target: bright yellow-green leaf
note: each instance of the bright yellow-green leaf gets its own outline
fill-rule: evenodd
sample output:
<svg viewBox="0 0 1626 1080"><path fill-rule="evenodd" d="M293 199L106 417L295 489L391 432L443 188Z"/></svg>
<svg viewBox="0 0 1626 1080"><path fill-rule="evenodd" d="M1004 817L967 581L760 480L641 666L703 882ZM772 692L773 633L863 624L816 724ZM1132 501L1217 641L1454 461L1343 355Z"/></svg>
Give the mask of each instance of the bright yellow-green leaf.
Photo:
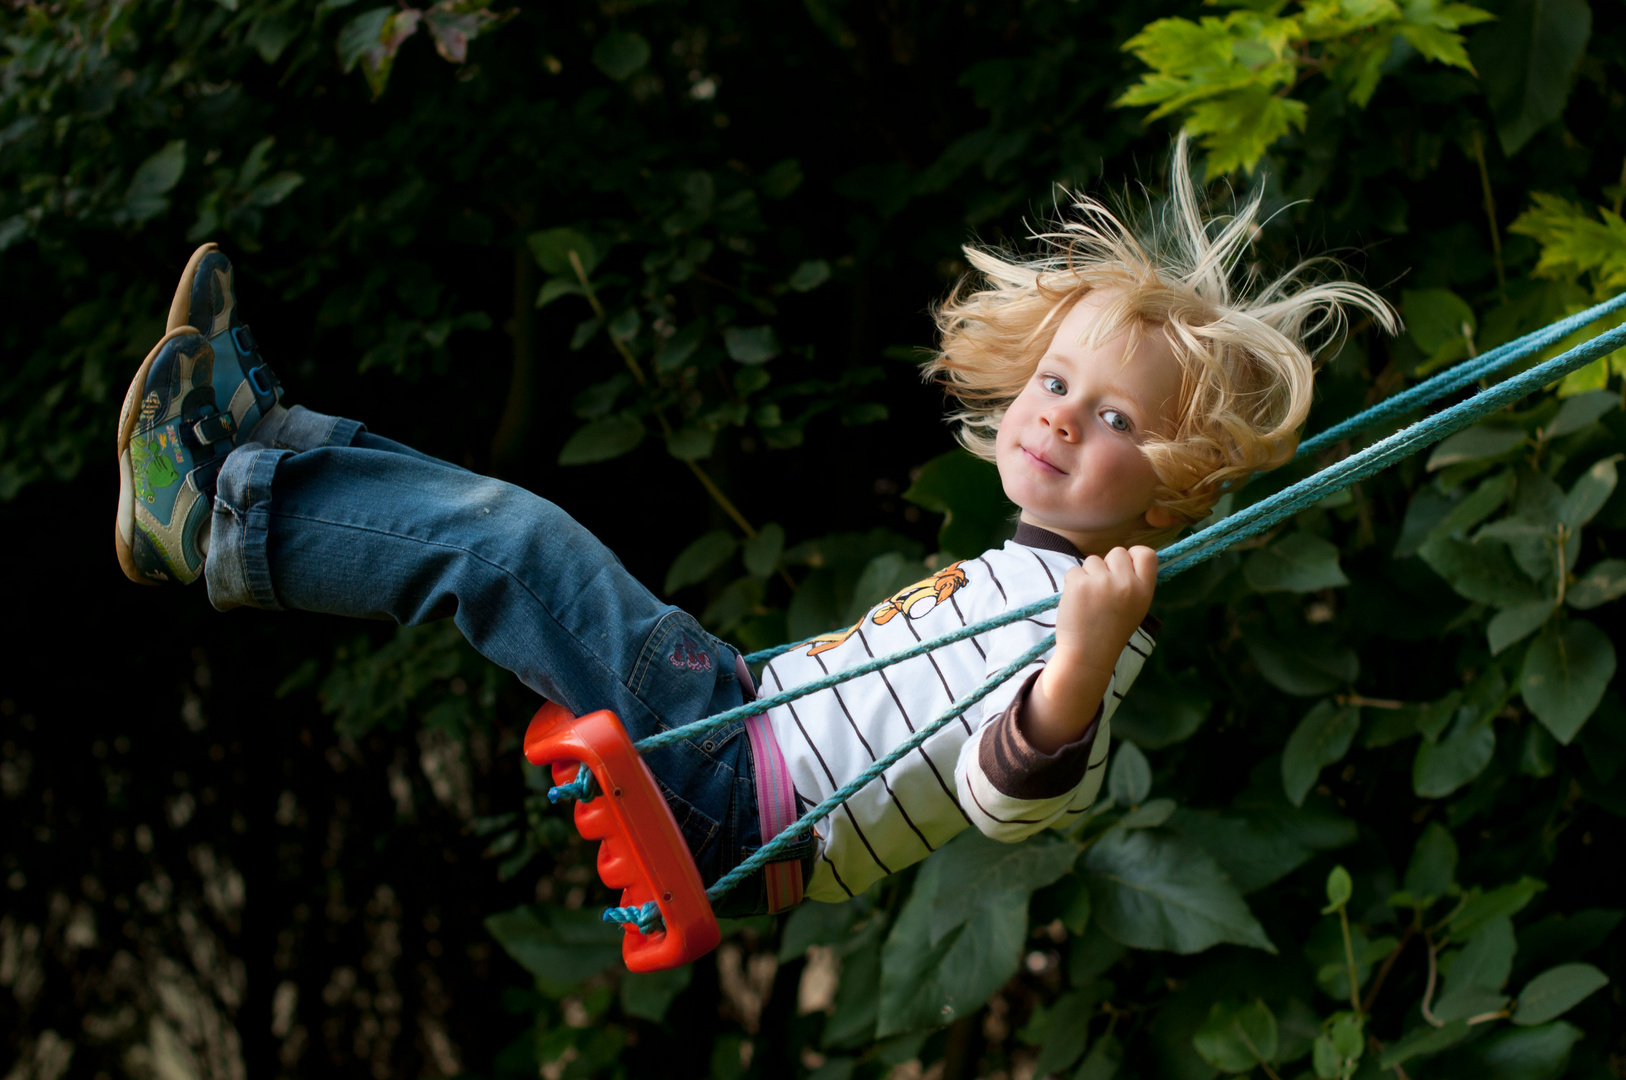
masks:
<svg viewBox="0 0 1626 1080"><path fill-rule="evenodd" d="M1308 111L1305 103L1273 94L1263 87L1255 86L1195 105L1185 125L1186 132L1200 137L1201 145L1208 151L1207 170L1209 176L1218 176L1240 169L1250 173L1272 142L1294 128L1302 128Z"/></svg>

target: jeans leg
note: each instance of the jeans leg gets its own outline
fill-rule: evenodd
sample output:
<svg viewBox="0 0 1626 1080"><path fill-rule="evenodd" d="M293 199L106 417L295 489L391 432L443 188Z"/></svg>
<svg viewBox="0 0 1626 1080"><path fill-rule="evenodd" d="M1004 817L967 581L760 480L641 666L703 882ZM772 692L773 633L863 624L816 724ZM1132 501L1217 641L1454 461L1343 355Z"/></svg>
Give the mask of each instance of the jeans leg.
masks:
<svg viewBox="0 0 1626 1080"><path fill-rule="evenodd" d="M287 608L414 624L451 616L472 646L537 692L577 713L612 708L635 740L739 704L743 696L734 676L732 651L703 631L691 616L651 595L590 532L552 503L518 487L472 473L371 435L358 425L321 423L305 420L352 445L323 444L297 450L252 443L234 450L221 471L206 575L215 607ZM750 813L735 805L742 771L749 777L749 745L736 726L656 751L647 758L707 880L736 864Z"/></svg>

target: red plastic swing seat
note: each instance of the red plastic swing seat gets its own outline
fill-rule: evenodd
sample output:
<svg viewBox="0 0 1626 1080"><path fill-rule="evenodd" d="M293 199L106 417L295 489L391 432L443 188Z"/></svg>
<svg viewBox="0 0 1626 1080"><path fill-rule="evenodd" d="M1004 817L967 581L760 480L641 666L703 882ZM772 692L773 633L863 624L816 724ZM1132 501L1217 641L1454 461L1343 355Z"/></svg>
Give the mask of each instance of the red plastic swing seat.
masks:
<svg viewBox="0 0 1626 1080"><path fill-rule="evenodd" d="M584 763L591 771L601 793L595 799L575 803L574 823L584 839L601 841L596 861L599 877L609 887L622 889L620 907L640 908L650 901L657 903L665 928L646 935L626 924L622 950L626 968L637 973L683 966L717 947L720 931L690 851L664 798L617 716L605 709L577 718L557 704L546 701L533 718L524 737L524 755L535 766L551 766L556 785L573 781Z"/></svg>

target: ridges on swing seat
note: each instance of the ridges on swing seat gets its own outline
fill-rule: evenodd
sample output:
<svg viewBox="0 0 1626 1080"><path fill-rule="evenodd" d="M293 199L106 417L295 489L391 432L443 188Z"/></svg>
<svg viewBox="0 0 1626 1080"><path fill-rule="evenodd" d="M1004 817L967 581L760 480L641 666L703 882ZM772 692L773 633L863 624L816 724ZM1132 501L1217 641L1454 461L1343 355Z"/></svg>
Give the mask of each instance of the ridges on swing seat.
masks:
<svg viewBox="0 0 1626 1080"><path fill-rule="evenodd" d="M584 839L601 841L597 859L598 874L607 886L621 889L621 907L640 908L652 900L658 908L665 928L646 935L626 924L622 952L628 970L642 972L679 967L716 948L721 934L694 861L665 800L661 797L653 777L616 716L605 709L577 718L555 703L547 702L536 712L525 734L524 754L534 766L551 766L556 785L574 781L582 764L589 768L601 793L589 801L577 801L574 811L575 825Z"/></svg>

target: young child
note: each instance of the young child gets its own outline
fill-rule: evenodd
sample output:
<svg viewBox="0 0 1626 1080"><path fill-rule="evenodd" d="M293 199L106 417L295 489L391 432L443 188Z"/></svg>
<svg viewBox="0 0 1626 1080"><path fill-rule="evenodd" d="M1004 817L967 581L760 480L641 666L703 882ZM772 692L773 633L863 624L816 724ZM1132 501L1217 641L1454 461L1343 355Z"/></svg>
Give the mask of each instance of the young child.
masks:
<svg viewBox="0 0 1626 1080"><path fill-rule="evenodd" d="M1005 493L1022 512L1014 540L882 600L857 625L795 648L763 669L764 692L776 692L1061 591L1054 618L1030 618L808 696L746 722L659 749L646 758L708 885L943 709L1055 629L1056 647L851 799L820 828L719 904L719 911L781 910L803 898L839 901L935 850L969 825L1011 842L1084 812L1100 789L1112 715L1153 646L1154 546L1205 515L1226 487L1290 459L1311 398L1312 342L1336 335L1346 308L1362 309L1392 332L1395 316L1375 293L1347 282L1308 283L1300 270L1234 297L1232 273L1256 229L1257 195L1228 221L1205 221L1188 173L1183 138L1173 155L1173 199L1159 227L1139 241L1099 202L1084 198L1038 258L967 248L981 285L962 284L937 311L942 348L926 370L955 397L961 442L998 466ZM229 260L207 244L187 264L169 313L168 332L134 375L118 425L121 489L115 540L122 568L132 580L189 582L203 576L214 607L289 608L416 623L450 616L477 650L575 714L610 708L636 740L740 704L756 693L738 653L633 579L610 552L558 507L526 491L420 454L349 421L281 404L281 390L240 315Z"/></svg>

